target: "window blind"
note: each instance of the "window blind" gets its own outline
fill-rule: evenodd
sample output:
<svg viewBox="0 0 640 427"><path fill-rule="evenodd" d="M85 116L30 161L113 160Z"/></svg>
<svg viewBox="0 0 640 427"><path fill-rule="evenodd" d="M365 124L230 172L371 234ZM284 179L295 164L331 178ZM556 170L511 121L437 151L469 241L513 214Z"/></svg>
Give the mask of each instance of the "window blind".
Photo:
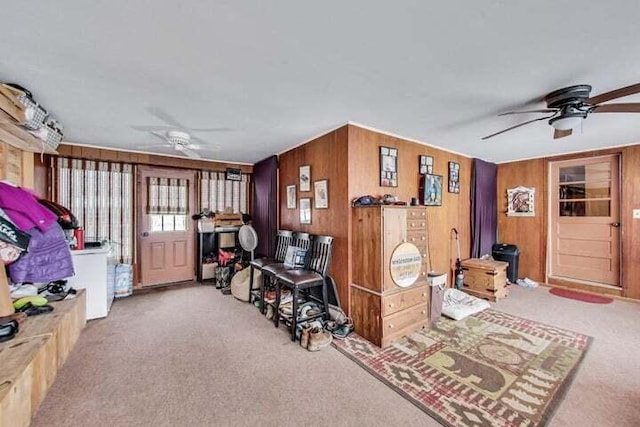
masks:
<svg viewBox="0 0 640 427"><path fill-rule="evenodd" d="M226 208L230 208L233 213L248 213L248 195L250 178L248 174L242 174L242 181L237 181L227 180L225 177L225 172L205 171L200 171L199 175L201 194L200 200L201 210L209 210L215 212L224 212Z"/></svg>
<svg viewBox="0 0 640 427"><path fill-rule="evenodd" d="M108 240L114 243L115 256L123 263L132 264L133 257L133 165L129 164L76 159L63 157L52 158L54 201L68 208L76 216L78 223L85 231L85 239L99 241Z"/></svg>

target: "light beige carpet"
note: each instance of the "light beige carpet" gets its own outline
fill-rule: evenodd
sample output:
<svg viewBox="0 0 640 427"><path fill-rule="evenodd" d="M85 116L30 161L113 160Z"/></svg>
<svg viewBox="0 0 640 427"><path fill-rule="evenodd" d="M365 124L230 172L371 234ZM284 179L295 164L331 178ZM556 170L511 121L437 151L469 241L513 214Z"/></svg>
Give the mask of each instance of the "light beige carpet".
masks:
<svg viewBox="0 0 640 427"><path fill-rule="evenodd" d="M277 329L252 306L222 294L212 286L192 286L116 300L109 318L89 322L35 417L33 426L290 426L327 424L334 426L437 426L437 422L332 348L312 354L291 341L284 329ZM635 404L640 396L640 371L636 368L640 350L640 304L616 301L608 305L595 305L551 296L546 289L515 288L507 299L492 305L499 310L594 337L594 341L570 389L550 425L555 426L638 426L640 414Z"/></svg>

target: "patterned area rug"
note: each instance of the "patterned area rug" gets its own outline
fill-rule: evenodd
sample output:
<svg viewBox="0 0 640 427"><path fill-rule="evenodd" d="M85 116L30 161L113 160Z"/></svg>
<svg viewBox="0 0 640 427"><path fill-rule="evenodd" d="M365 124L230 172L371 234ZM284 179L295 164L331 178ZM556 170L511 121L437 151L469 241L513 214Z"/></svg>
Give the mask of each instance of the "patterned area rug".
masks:
<svg viewBox="0 0 640 427"><path fill-rule="evenodd" d="M428 414L446 426L541 426L547 423L560 402L592 340L587 336L493 310L487 310L456 322L443 318L432 328L419 331L382 350L354 333L344 340L333 340L337 349L348 356Z"/></svg>

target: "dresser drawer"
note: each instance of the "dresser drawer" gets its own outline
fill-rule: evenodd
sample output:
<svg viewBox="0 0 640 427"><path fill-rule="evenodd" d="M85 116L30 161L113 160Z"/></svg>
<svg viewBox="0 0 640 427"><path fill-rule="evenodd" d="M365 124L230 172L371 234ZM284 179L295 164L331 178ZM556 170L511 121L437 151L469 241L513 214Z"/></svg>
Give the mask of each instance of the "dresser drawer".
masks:
<svg viewBox="0 0 640 427"><path fill-rule="evenodd" d="M407 232L407 242L413 244L417 247L422 250L426 249L426 232L423 230L408 229Z"/></svg>
<svg viewBox="0 0 640 427"><path fill-rule="evenodd" d="M383 317L382 328L383 328L382 332L384 335L393 334L397 331L400 331L419 323L429 321L429 303L424 303L393 314L389 316Z"/></svg>
<svg viewBox="0 0 640 427"><path fill-rule="evenodd" d="M414 229L419 230L426 230L426 218L415 219L409 218L407 220L407 231L409 232Z"/></svg>
<svg viewBox="0 0 640 427"><path fill-rule="evenodd" d="M416 288L396 293L388 296L384 296L382 302L382 316L388 316L399 311L409 308L422 303L426 303L429 301L430 293L430 288L427 286L422 286Z"/></svg>

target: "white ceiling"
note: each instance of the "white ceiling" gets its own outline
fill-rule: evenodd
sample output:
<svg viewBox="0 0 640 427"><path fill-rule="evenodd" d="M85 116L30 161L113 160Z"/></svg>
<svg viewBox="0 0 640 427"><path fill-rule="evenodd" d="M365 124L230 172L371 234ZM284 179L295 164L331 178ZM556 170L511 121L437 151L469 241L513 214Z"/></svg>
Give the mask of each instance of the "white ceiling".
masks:
<svg viewBox="0 0 640 427"><path fill-rule="evenodd" d="M544 120L483 142L481 137L536 116L495 117L497 113L514 108L544 108L541 97L556 88L584 83L593 85L592 95L640 82L640 1L449 1L445 2L407 1L225 1L113 0L109 1L64 0L44 2L12 1L2 5L0 33L0 81L19 83L33 91L34 97L65 126L65 141L121 149L168 153L172 150L157 145L160 139L130 126L165 125L154 112L164 112L189 128L229 127L227 131L194 134L211 143L200 150L204 158L253 163L350 121L463 154L496 162L640 142L640 114L592 114L584 123L583 132L554 142L551 128ZM623 102L640 101L640 96L631 96Z"/></svg>

